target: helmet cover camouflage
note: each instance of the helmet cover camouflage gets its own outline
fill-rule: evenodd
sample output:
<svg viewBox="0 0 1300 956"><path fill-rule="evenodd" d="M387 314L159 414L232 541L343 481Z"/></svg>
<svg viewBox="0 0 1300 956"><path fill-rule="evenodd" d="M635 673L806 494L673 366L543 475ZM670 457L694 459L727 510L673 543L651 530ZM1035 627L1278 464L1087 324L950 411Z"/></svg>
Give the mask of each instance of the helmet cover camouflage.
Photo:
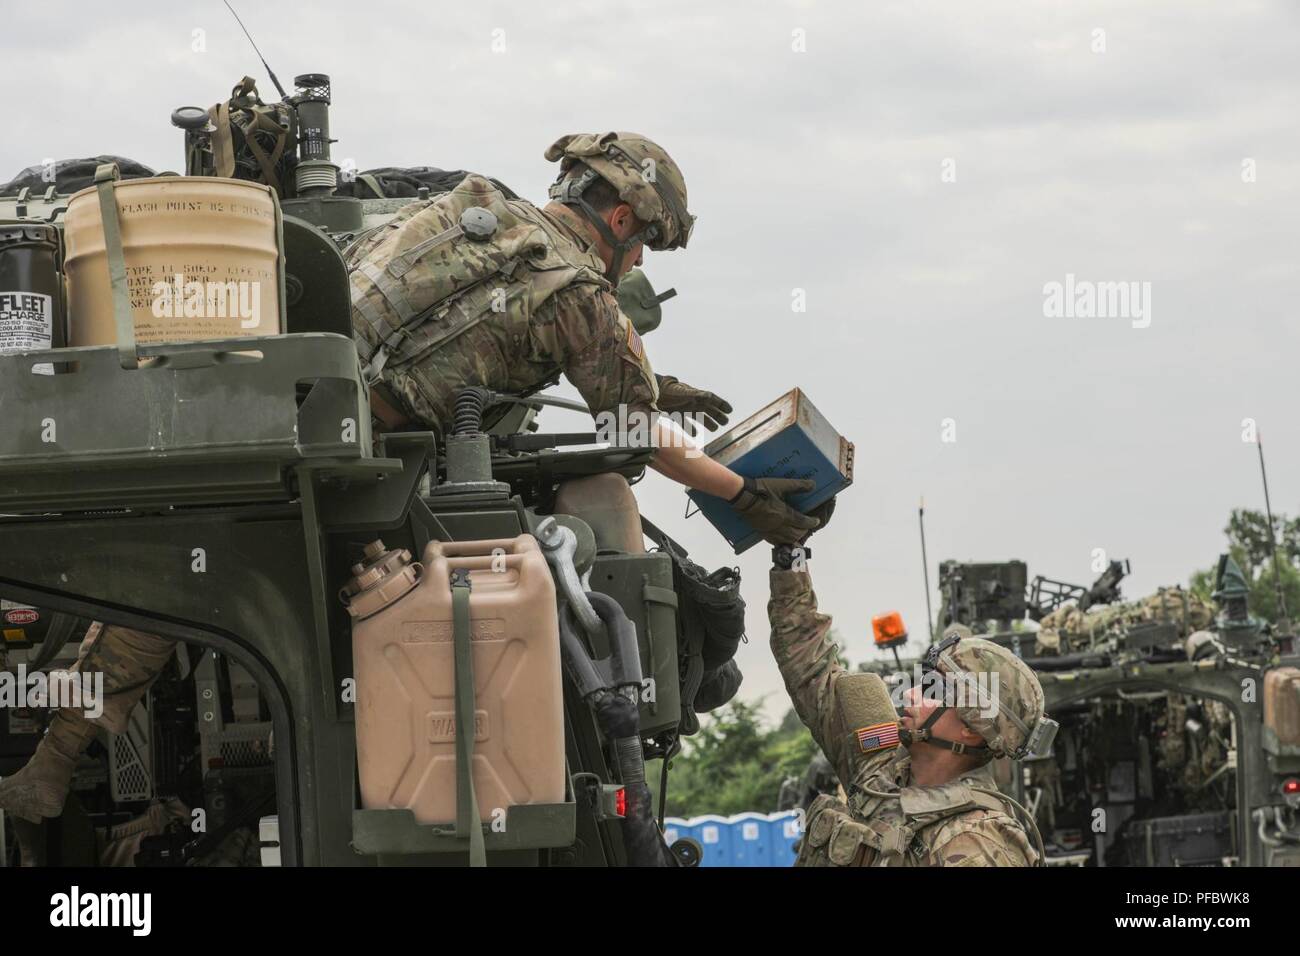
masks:
<svg viewBox="0 0 1300 956"><path fill-rule="evenodd" d="M613 186L622 200L630 205L639 219L657 227L658 235L645 242L653 250L668 250L686 247L695 219L688 211L686 184L679 168L666 151L646 137L631 132L610 132L602 134L570 134L561 137L544 152L547 161L561 161L561 175L580 161Z"/></svg>
<svg viewBox="0 0 1300 956"><path fill-rule="evenodd" d="M1008 649L986 639L973 637L967 627L956 625L945 631L945 637L960 635L958 642L938 656L938 670L951 675L955 671L976 677L974 683L968 681L965 697L957 699L963 706L953 707L960 719L972 730L984 739L993 757L1017 755L1028 742L1030 732L1044 715L1045 698L1040 682L1030 667ZM981 678L981 674L997 676Z"/></svg>

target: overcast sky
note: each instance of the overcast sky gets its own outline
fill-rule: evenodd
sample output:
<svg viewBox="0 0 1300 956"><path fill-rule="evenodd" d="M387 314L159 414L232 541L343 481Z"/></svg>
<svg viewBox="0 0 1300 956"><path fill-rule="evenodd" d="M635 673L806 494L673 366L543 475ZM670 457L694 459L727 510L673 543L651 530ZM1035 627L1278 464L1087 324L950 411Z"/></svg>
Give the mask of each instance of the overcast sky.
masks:
<svg viewBox="0 0 1300 956"><path fill-rule="evenodd" d="M680 290L647 346L656 369L723 394L743 416L798 385L857 448L857 474L828 531L813 538L816 589L855 662L871 656L870 617L895 608L924 640L925 608L916 508L926 497L932 586L940 559L1027 561L1030 572L1088 584L1094 548L1132 561L1129 597L1179 582L1216 559L1230 508L1263 506L1254 446L1242 441L1243 419L1254 419L1265 438L1275 509L1299 509L1295 307L1300 289L1297 213L1299 8L1292 2L754 2L289 2L238 0L239 11L283 84L305 71L333 77L335 155L358 166L431 165L488 172L538 202L555 173L541 152L562 133L631 129L658 139L683 167L698 222L689 251L646 255L655 286ZM163 170L183 165L181 134L167 123L172 107L216 103L247 72L275 95L249 45L220 2L49 3L6 6L0 53L10 83L0 180L44 159L117 152ZM740 650L746 698L764 697L774 719L788 706L766 643L767 547L743 555L751 643ZM1148 319L1045 315L1045 284L1074 281L1151 283ZM702 516L684 521L682 490L654 474L637 487L642 509L711 567L736 561ZM564 413L549 413L548 428L575 425ZM806 295L806 313L792 312L795 289Z"/></svg>

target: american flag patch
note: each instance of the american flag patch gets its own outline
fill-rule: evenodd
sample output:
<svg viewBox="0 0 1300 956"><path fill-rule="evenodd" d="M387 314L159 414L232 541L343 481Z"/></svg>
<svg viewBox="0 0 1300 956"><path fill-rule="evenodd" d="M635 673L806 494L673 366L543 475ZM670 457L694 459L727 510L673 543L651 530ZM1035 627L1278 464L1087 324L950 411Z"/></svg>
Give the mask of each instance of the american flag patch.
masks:
<svg viewBox="0 0 1300 956"><path fill-rule="evenodd" d="M639 361L643 356L643 345L640 337L629 320L627 324L628 337L627 342L629 350Z"/></svg>
<svg viewBox="0 0 1300 956"><path fill-rule="evenodd" d="M899 725L895 722L888 722L863 728L857 729L856 734L861 752L868 753L883 749L898 747L900 742L899 735Z"/></svg>

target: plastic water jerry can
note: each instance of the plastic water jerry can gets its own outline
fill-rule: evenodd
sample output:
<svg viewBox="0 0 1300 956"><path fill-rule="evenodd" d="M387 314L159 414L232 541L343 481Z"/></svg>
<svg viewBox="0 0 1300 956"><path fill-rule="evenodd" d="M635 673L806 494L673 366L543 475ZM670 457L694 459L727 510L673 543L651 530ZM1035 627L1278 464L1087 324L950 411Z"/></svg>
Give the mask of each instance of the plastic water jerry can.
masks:
<svg viewBox="0 0 1300 956"><path fill-rule="evenodd" d="M420 565L411 565L408 551L386 551L381 542L373 542L342 593L354 618L352 638L356 684L356 730L361 799L365 809L410 808L419 824L447 824L455 822L457 785L453 615L450 576L456 568L469 571L471 639L475 690L473 772L480 821L503 819L502 811L514 805L564 803L565 765L560 655L555 591L545 559L532 535L510 539L429 543Z"/></svg>

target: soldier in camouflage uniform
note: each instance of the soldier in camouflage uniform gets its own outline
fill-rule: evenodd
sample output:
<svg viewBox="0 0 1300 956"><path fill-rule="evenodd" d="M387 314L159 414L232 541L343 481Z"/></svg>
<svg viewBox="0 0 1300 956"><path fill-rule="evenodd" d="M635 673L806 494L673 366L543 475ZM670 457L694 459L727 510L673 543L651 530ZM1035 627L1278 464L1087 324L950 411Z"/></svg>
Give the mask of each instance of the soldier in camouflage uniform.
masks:
<svg viewBox="0 0 1300 956"><path fill-rule="evenodd" d="M563 135L545 151L545 158L562 164L546 208L507 198L489 180L473 174L448 193L409 205L391 222L363 238L349 251L354 329L372 392L372 406L383 427L400 428L413 423L446 433L458 393L469 385L515 394L538 390L562 371L578 389L595 417L607 413L643 429L658 450L651 466L673 480L727 501L773 543L815 528L818 522L786 506L780 480L749 480L691 449L659 418L659 412L698 413L722 425L731 406L713 394L653 373L645 347L613 295L620 278L641 261L643 249L684 249L694 226L681 170L661 146L636 133Z"/></svg>
<svg viewBox="0 0 1300 956"><path fill-rule="evenodd" d="M798 713L832 764L847 793L847 802L824 794L810 808L797 866L1041 866L1043 851L1036 827L1019 805L998 792L989 760L1000 756L1023 757L1030 743L1045 746L1052 723L1043 717L1043 692L1033 671L1007 650L954 625L926 658L941 675L956 682L996 674L993 699L956 696L957 706L926 702L916 687L909 691L901 718L882 679L876 674L849 672L838 664L835 644L828 637L832 620L819 612L808 571L791 569L801 551L777 547L774 552L769 609L772 649Z"/></svg>

